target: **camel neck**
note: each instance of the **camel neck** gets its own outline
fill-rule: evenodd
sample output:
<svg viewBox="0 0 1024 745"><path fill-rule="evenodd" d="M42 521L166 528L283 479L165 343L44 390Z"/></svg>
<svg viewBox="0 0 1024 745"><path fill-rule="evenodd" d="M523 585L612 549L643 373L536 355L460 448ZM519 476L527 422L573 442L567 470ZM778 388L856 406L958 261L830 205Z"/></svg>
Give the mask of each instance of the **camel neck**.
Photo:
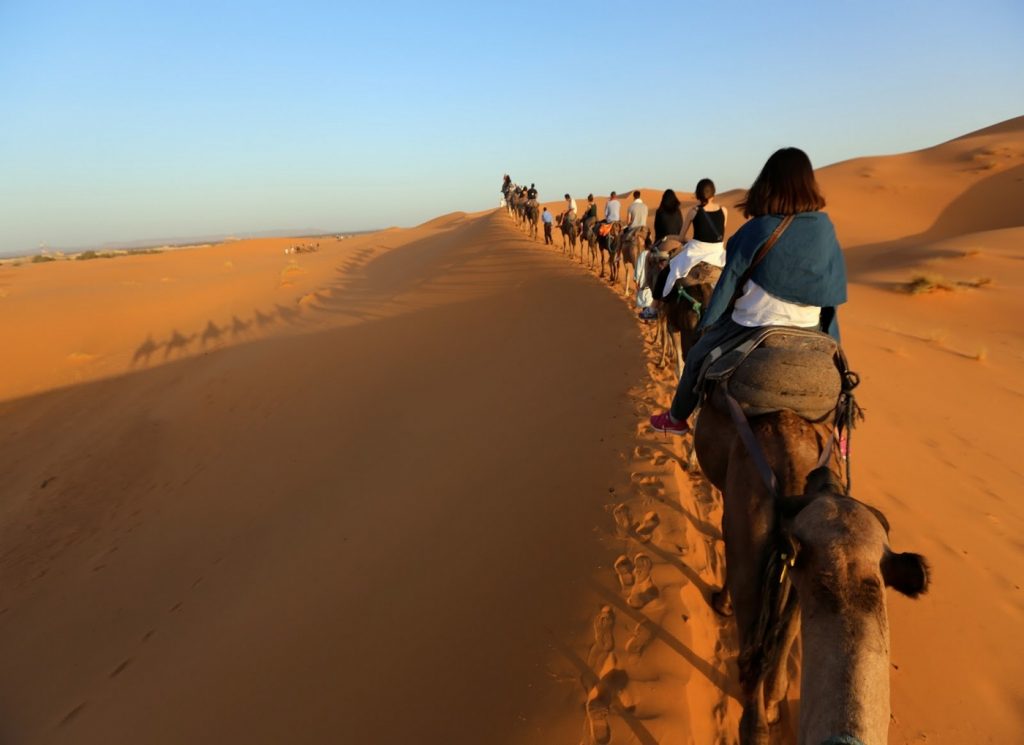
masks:
<svg viewBox="0 0 1024 745"><path fill-rule="evenodd" d="M802 612L802 650L800 733L800 745L817 745L837 736L845 735L854 737L865 745L883 745L887 744L890 715L889 680L889 638L887 621L884 608L879 615L869 614L855 616L826 612L820 609L803 607Z"/></svg>

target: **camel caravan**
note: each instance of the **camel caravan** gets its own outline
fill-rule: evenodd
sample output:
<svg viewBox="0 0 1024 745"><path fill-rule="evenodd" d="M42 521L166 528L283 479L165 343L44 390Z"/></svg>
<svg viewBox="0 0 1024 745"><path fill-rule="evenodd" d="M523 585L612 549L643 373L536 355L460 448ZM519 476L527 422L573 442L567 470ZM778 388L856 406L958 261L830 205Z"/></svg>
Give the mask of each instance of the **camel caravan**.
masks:
<svg viewBox="0 0 1024 745"><path fill-rule="evenodd" d="M629 298L631 277L641 320L656 322L655 341L661 344L661 366L671 349L678 385L670 410L650 417L651 429L692 439L691 458L722 497L726 577L723 588L706 599L718 614L735 618L740 647L738 664L742 708L739 739L743 745L768 745L786 699L791 666L800 665L799 744L874 745L887 742L889 723L889 634L885 586L914 598L928 590L928 565L920 554L894 552L888 543L889 523L880 511L851 495L851 431L862 414L853 394L858 382L839 344L837 307L846 300L845 262L807 156L794 147L773 154L739 206L748 219L725 245L726 209L714 201L714 183L702 178L695 191L698 204L684 212L673 191L667 190L654 217L653 236L638 191L624 220L613 192L601 220L591 194L582 216L568 194L565 209L553 221L562 233L561 253L584 264L615 285L622 274L623 293ZM516 225L536 239L537 189L517 187L506 175L502 187L504 202ZM587 708L612 706L596 689L588 698ZM595 742L608 742L608 728L592 728ZM790 653L800 636L800 660Z"/></svg>

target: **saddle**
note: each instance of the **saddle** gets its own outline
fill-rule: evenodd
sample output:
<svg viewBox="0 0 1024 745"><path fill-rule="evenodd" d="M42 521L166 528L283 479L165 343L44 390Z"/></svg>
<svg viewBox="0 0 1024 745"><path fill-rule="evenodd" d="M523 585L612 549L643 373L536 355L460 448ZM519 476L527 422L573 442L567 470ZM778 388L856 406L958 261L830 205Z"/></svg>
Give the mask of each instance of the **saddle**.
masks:
<svg viewBox="0 0 1024 745"><path fill-rule="evenodd" d="M610 223L600 225L598 230L600 237L607 237L610 233L614 225Z"/></svg>
<svg viewBox="0 0 1024 745"><path fill-rule="evenodd" d="M679 282L684 288L709 284L713 287L717 284L721 276L723 268L703 261L693 266L686 277L682 278Z"/></svg>
<svg viewBox="0 0 1024 745"><path fill-rule="evenodd" d="M702 371L702 384L715 383L710 393L713 399L723 396L726 391L735 399L748 417L788 410L809 421L822 421L835 411L840 402L844 378L848 372L845 358L837 342L830 336L819 331L792 327L770 327L757 330L755 334L730 350L717 349L712 351Z"/></svg>

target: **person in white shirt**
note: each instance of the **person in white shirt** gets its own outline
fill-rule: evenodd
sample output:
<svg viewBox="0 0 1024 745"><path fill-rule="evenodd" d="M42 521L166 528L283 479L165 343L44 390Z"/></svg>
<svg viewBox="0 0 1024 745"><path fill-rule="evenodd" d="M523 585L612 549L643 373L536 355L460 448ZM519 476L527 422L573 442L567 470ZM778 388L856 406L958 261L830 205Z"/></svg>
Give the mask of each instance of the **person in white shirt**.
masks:
<svg viewBox="0 0 1024 745"><path fill-rule="evenodd" d="M630 235L641 228L646 227L648 212L648 208L641 198L641 192L638 190L633 192L633 201L630 206L627 213L628 223L624 236L624 240L628 239Z"/></svg>
<svg viewBox="0 0 1024 745"><path fill-rule="evenodd" d="M620 215L621 205L617 198L616 192L611 192L609 200L606 204L604 212L604 223L616 223L620 221Z"/></svg>

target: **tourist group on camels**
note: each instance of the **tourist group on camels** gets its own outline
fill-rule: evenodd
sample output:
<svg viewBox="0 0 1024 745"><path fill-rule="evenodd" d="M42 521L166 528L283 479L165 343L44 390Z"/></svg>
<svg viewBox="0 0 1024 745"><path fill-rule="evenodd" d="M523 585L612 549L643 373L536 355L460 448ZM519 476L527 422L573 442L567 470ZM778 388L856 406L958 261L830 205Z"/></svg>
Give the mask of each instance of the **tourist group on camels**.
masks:
<svg viewBox="0 0 1024 745"><path fill-rule="evenodd" d="M503 202L516 224L537 241L540 221L551 244L551 225L560 229L562 252L617 285L635 302L641 320L654 322L664 364L670 352L678 381L670 407L649 417L650 428L673 436L692 437L692 453L705 477L721 493L726 575L724 587L707 599L717 613L735 618L740 646L741 743L768 743L789 685L791 647L801 637L799 742L817 745L886 743L889 724L889 633L884 587L915 597L928 590L928 566L922 556L890 549L886 516L851 492L851 432L861 413L853 394L858 381L840 346L839 308L847 299L846 264L808 155L794 147L773 153L737 207L748 220L725 242L729 211L715 201L715 184L704 177L695 185L696 204L684 211L675 192L666 190L649 226L649 211L638 190L622 200L613 191L600 215L592 193L580 209L569 193L556 216L540 206L536 186L517 187L506 174L502 186ZM595 742L609 741L605 712L614 703L614 687L597 685L586 702Z"/></svg>

